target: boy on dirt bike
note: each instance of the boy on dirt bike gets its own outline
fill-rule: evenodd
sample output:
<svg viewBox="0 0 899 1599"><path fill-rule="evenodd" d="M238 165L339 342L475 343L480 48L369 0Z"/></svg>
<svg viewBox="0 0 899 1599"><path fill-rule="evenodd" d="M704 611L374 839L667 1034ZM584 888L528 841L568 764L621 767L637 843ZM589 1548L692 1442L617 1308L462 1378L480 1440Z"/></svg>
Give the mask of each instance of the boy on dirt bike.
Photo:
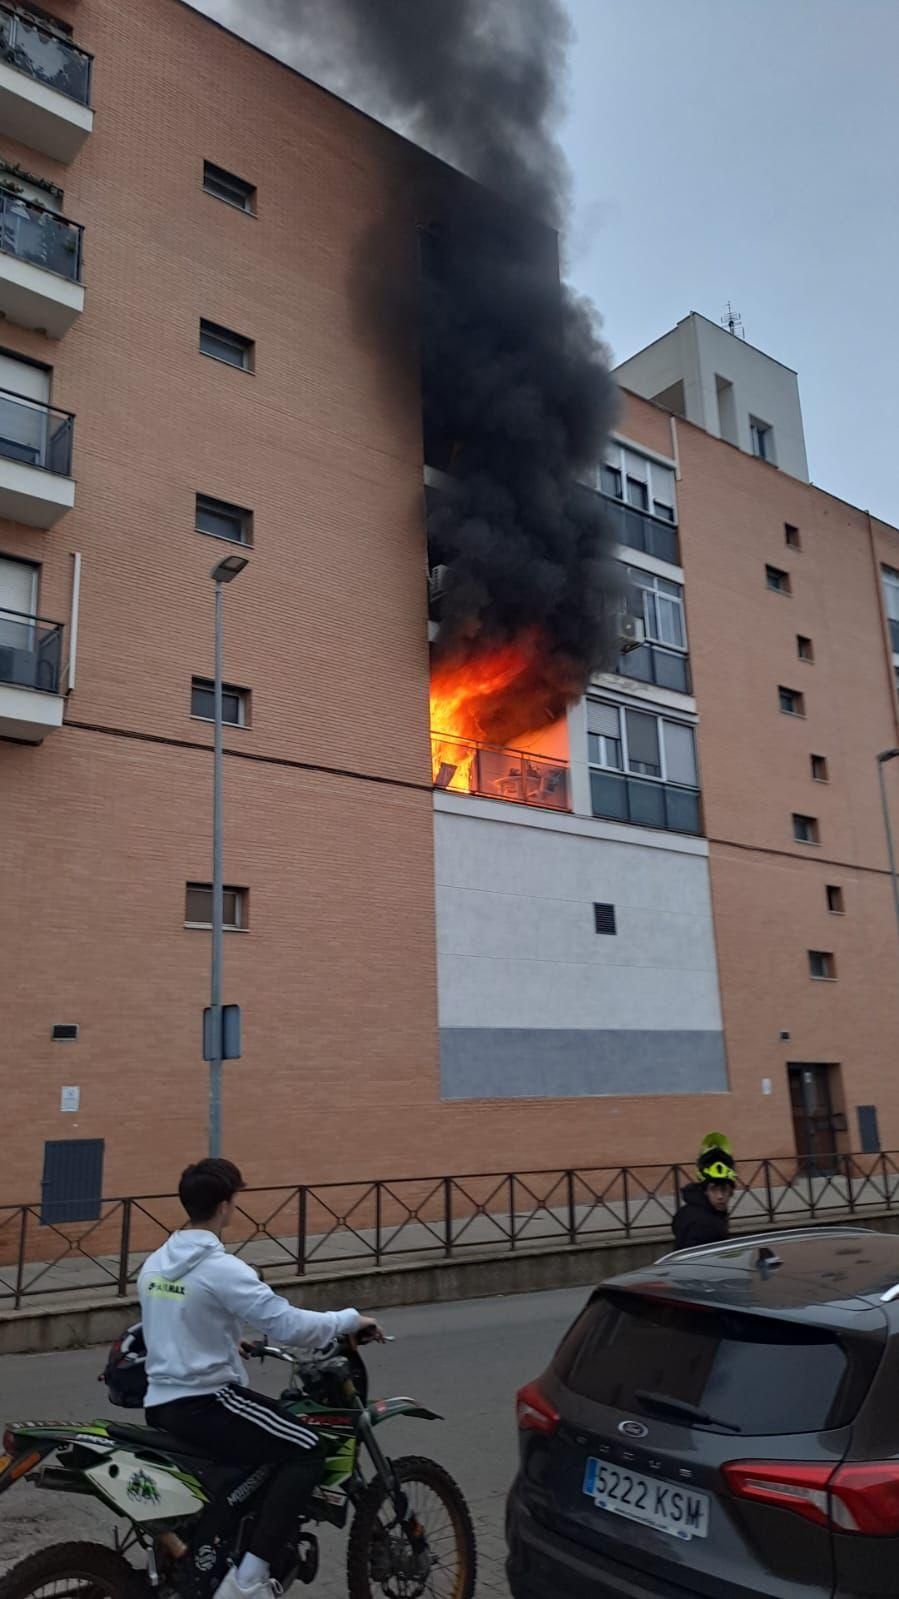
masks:
<svg viewBox="0 0 899 1599"><path fill-rule="evenodd" d="M246 1373L240 1357L242 1328L248 1325L293 1348L320 1349L345 1334L383 1338L376 1322L351 1309L321 1314L294 1307L268 1287L248 1263L226 1252L221 1237L232 1218L236 1197L245 1185L239 1169L227 1159L208 1158L186 1168L179 1185L179 1198L189 1221L143 1264L138 1278L148 1383L145 1405L147 1422L227 1463L246 1467L276 1463L253 1534L251 1548L218 1587L215 1599L274 1599L270 1569L321 1475L325 1456L315 1433L286 1414L271 1398L245 1387Z"/></svg>

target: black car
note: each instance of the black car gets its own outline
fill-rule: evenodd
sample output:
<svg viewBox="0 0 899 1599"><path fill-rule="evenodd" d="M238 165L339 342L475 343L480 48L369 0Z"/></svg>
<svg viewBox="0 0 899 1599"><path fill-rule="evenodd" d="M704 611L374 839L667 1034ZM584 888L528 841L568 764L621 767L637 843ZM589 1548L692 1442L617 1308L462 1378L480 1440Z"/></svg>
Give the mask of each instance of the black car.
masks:
<svg viewBox="0 0 899 1599"><path fill-rule="evenodd" d="M736 1240L686 1252L601 1284L566 1336L546 1372L517 1396L521 1459L507 1508L508 1574L513 1599L677 1599L677 1595L737 1599L758 1595L828 1599L899 1594L899 1238L858 1229L831 1229Z"/></svg>

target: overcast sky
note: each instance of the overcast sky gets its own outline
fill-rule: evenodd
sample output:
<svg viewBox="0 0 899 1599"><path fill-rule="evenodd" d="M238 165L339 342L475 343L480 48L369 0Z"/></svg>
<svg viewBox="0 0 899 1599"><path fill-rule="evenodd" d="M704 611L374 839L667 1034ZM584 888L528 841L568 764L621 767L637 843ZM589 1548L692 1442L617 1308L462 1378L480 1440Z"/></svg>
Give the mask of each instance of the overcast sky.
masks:
<svg viewBox="0 0 899 1599"><path fill-rule="evenodd" d="M566 0L576 28L563 141L574 170L576 202L568 246L569 276L596 302L615 360L625 359L694 309L718 321L729 299L742 316L748 339L799 372L811 476L821 486L899 525L899 380L899 96L899 0ZM231 0L192 0L202 11L231 22Z"/></svg>

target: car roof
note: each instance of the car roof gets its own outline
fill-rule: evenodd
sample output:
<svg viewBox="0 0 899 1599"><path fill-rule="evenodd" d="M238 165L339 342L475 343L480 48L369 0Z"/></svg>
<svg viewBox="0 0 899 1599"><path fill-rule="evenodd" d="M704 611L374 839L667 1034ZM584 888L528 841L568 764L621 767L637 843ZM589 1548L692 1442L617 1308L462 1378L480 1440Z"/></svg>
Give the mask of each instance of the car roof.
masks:
<svg viewBox="0 0 899 1599"><path fill-rule="evenodd" d="M650 1266L614 1278L604 1285L687 1303L713 1305L832 1324L859 1325L859 1317L882 1327L885 1319L899 1328L899 1237L860 1228L845 1227L763 1234L755 1237L735 1237L725 1242L669 1255ZM895 1304L889 1295L896 1289Z"/></svg>

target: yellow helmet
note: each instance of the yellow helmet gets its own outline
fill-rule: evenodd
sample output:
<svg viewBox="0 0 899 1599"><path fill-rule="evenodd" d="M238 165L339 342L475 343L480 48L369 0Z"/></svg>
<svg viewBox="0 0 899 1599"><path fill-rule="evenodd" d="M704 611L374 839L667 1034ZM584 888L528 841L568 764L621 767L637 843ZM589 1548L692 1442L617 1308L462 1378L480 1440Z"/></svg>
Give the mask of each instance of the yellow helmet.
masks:
<svg viewBox="0 0 899 1599"><path fill-rule="evenodd" d="M718 1133L711 1133L703 1139L697 1163L697 1172L701 1182L725 1182L736 1185L736 1175L730 1143L725 1135Z"/></svg>

